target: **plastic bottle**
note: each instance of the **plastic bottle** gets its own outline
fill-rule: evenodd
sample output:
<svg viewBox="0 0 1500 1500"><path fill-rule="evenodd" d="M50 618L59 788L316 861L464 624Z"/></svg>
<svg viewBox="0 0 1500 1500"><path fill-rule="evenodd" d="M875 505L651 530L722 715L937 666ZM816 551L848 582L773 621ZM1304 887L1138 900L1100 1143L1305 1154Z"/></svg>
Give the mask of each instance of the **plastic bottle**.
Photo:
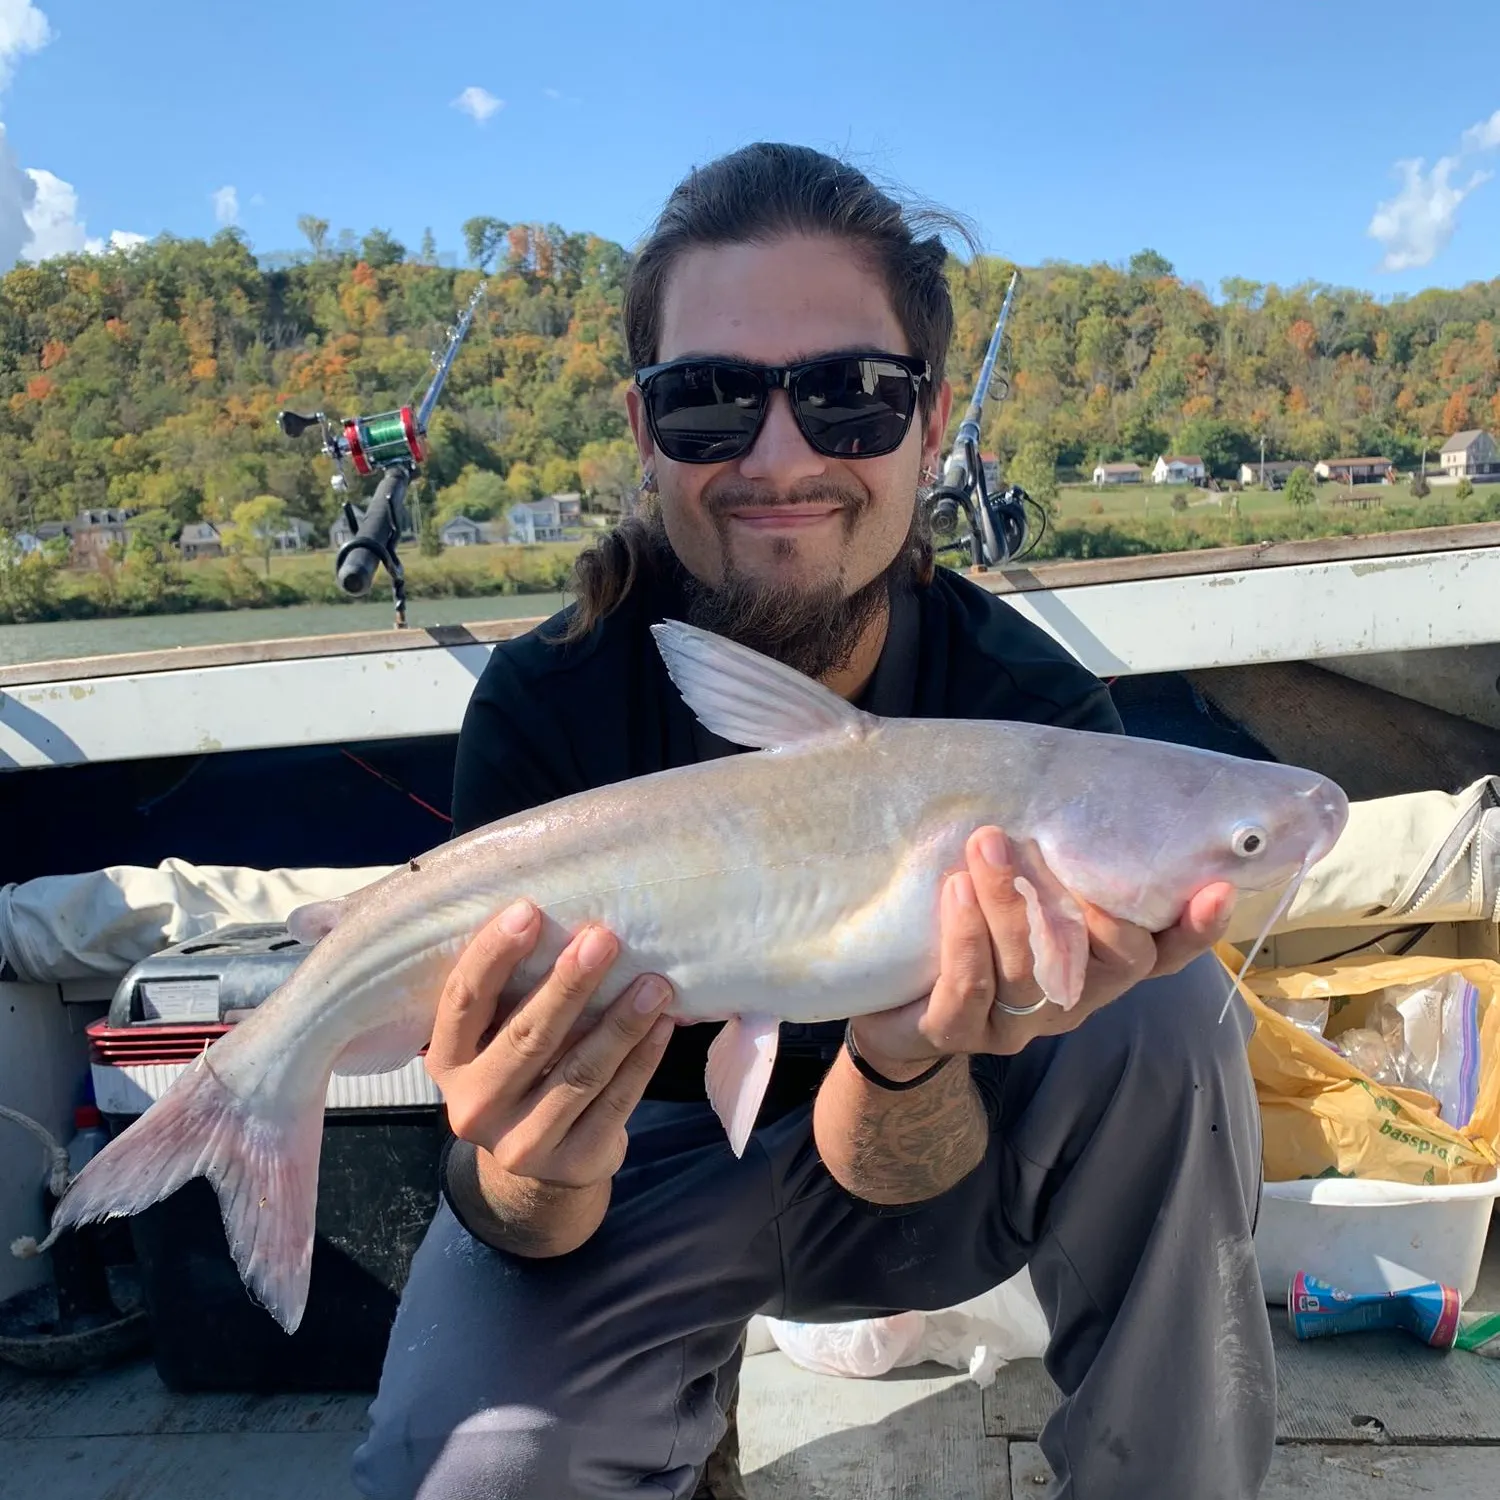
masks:
<svg viewBox="0 0 1500 1500"><path fill-rule="evenodd" d="M109 1141L109 1135L100 1111L94 1103L76 1106L74 1113L74 1133L68 1144L69 1171L71 1176L76 1176L93 1156L97 1155Z"/></svg>

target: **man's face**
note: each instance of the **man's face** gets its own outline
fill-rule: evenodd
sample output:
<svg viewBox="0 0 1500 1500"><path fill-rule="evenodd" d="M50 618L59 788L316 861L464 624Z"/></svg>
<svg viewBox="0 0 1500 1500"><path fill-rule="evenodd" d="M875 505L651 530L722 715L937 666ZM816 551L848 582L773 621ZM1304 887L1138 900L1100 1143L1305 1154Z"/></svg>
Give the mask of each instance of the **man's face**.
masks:
<svg viewBox="0 0 1500 1500"><path fill-rule="evenodd" d="M796 425L785 390L775 391L753 448L738 460L708 465L680 464L654 450L638 390L628 393L630 418L643 466L656 474L666 537L685 568L710 589L729 584L782 594L852 594L881 575L895 560L909 534L920 470L935 461L952 400L946 383L926 420L919 410L899 449L870 459L828 458L812 449ZM792 236L769 243L693 249L676 262L665 288L658 362L691 354L730 356L758 364L783 365L842 350L912 353L879 275L865 267L847 241Z"/></svg>

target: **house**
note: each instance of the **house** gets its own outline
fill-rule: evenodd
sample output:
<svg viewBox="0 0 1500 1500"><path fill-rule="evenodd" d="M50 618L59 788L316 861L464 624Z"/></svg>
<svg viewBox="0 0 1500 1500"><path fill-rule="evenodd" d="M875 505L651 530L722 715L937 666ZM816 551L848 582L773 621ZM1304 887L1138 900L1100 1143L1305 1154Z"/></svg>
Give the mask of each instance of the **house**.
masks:
<svg viewBox="0 0 1500 1500"><path fill-rule="evenodd" d="M12 539L20 555L25 556L42 550L43 543L34 533L24 531L14 534Z"/></svg>
<svg viewBox="0 0 1500 1500"><path fill-rule="evenodd" d="M1381 456L1341 458L1319 461L1314 467L1314 473L1319 480L1335 480L1348 484L1393 482L1395 478L1394 467L1389 459Z"/></svg>
<svg viewBox="0 0 1500 1500"><path fill-rule="evenodd" d="M289 517L285 524L273 533L271 539L275 548L280 551L301 550L309 545L316 530L311 523L299 517Z"/></svg>
<svg viewBox="0 0 1500 1500"><path fill-rule="evenodd" d="M114 547L124 547L128 541L128 520L131 513L121 509L105 508L81 511L73 522L71 531L74 562L97 565Z"/></svg>
<svg viewBox="0 0 1500 1500"><path fill-rule="evenodd" d="M354 534L342 510L329 529L330 546L335 550L340 550L351 541Z"/></svg>
<svg viewBox="0 0 1500 1500"><path fill-rule="evenodd" d="M199 521L184 526L178 538L178 544L184 558L190 560L207 557L217 557L223 554L222 537L217 528L210 521Z"/></svg>
<svg viewBox="0 0 1500 1500"><path fill-rule="evenodd" d="M1491 435L1482 430L1467 430L1453 434L1442 446L1439 456L1443 478L1463 478L1500 479L1500 451Z"/></svg>
<svg viewBox="0 0 1500 1500"><path fill-rule="evenodd" d="M1300 467L1308 467L1300 460L1266 460L1263 466L1260 462L1241 463L1238 472L1238 481L1242 486L1262 483L1262 468L1264 472L1264 481L1268 488L1277 489L1283 487L1293 472Z"/></svg>
<svg viewBox="0 0 1500 1500"><path fill-rule="evenodd" d="M59 521L48 521L36 525L33 529L33 534L39 542L44 544L61 536L71 537L72 529L70 523Z"/></svg>
<svg viewBox="0 0 1500 1500"><path fill-rule="evenodd" d="M1153 470L1153 480L1155 484L1172 483L1202 483L1206 478L1206 467L1202 458L1198 456L1163 455L1159 457Z"/></svg>
<svg viewBox="0 0 1500 1500"><path fill-rule="evenodd" d="M512 507L507 516L511 541L522 544L563 540L566 532L575 531L581 526L581 497L577 492L551 495L538 500L520 503Z"/></svg>
<svg viewBox="0 0 1500 1500"><path fill-rule="evenodd" d="M483 539L483 529L480 524L463 515L456 515L439 528L439 537L443 547L457 547L479 545Z"/></svg>
<svg viewBox="0 0 1500 1500"><path fill-rule="evenodd" d="M1096 487L1108 485L1137 484L1143 482L1143 474L1139 465L1132 462L1099 463L1093 471L1093 482Z"/></svg>

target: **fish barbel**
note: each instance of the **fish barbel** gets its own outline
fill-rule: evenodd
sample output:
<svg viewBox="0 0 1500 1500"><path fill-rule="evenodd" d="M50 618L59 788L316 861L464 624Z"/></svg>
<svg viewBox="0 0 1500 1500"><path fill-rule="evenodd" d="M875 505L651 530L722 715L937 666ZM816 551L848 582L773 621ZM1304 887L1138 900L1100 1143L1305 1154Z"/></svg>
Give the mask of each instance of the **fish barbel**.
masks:
<svg viewBox="0 0 1500 1500"><path fill-rule="evenodd" d="M1306 770L1123 736L1012 722L884 719L860 711L818 683L744 647L674 621L652 627L672 680L707 729L757 752L674 769L589 791L507 818L442 845L353 895L293 912L288 927L313 947L289 979L178 1077L158 1101L87 1164L57 1206L48 1243L66 1226L139 1211L201 1174L217 1191L229 1247L245 1284L290 1333L306 1307L324 1102L331 1074L374 1074L403 1066L426 1045L444 982L462 950L499 908L524 895L542 911L541 939L506 991L517 1000L539 983L579 927L598 921L619 938L619 956L591 1004L601 1010L641 973L664 974L675 990L667 1014L682 1023L726 1020L710 1051L705 1087L737 1154L743 1151L772 1071L778 1021L819 1022L890 1009L929 993L937 975L940 888L976 827L998 824L1011 840L1028 913L1035 976L1050 1001L1076 1004L1088 956L1087 926L1070 890L1114 916L1158 932L1174 924L1194 892L1217 880L1251 892L1293 883L1337 841L1349 809L1340 788Z"/></svg>

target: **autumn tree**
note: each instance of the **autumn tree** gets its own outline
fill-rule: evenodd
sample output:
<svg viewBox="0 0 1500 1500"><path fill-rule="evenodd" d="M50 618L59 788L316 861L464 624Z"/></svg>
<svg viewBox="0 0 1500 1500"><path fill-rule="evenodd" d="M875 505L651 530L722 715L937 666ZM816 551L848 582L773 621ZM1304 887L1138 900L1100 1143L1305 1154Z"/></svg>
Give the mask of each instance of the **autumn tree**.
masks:
<svg viewBox="0 0 1500 1500"><path fill-rule="evenodd" d="M586 495L597 509L618 512L623 511L630 497L634 495L639 477L639 461L634 442L623 438L610 441L595 441L584 445L579 454L578 471Z"/></svg>

